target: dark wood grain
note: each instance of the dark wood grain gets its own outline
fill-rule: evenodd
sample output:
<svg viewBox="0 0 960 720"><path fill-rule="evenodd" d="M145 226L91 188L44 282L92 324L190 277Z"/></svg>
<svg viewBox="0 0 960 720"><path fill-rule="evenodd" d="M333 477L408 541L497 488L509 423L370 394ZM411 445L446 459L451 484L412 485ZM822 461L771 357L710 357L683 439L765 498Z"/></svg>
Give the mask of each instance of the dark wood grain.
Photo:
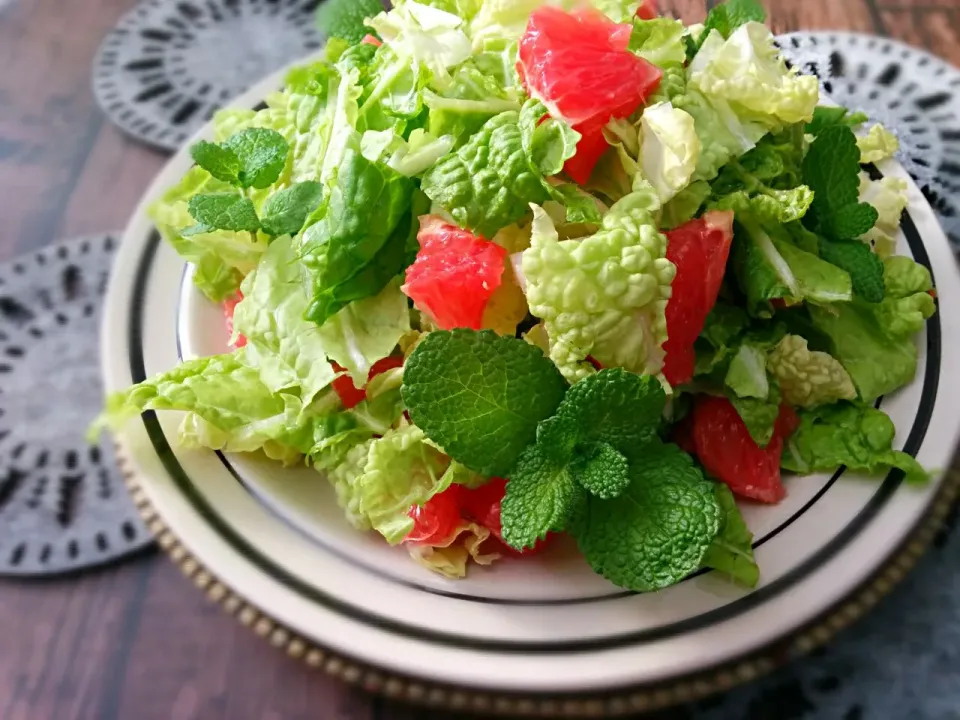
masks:
<svg viewBox="0 0 960 720"><path fill-rule="evenodd" d="M0 720L294 720L434 720L445 716L372 699L337 683L274 650L208 601L160 554L150 553L118 566L70 578L29 582L0 580ZM11 5L0 4L0 57L0 258L68 236L121 228L164 157L126 139L101 117L91 96L89 70L96 47L105 32L135 0L13 0ZM767 4L777 32L800 29L843 29L888 34L960 64L960 0L773 0ZM703 20L705 0L675 0L659 4L689 22Z"/></svg>

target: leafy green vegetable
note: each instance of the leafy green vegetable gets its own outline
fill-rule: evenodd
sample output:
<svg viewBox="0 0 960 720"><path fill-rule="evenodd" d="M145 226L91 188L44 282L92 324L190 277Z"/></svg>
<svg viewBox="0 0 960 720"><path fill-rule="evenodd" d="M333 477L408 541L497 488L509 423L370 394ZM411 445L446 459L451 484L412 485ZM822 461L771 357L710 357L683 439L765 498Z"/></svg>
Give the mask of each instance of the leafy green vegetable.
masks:
<svg viewBox="0 0 960 720"><path fill-rule="evenodd" d="M540 207L535 207L531 247L522 254L522 268L525 278L528 304L533 315L542 318L550 341L550 357L568 380L575 381L593 373L593 367L585 360L589 354L604 366L625 368L637 373L656 373L663 362L659 347L666 335L664 308L676 268L665 258L666 238L658 232L650 211L650 198L637 198L631 195L616 203L604 216L602 226L594 235L575 240L561 240L549 216Z"/></svg>
<svg viewBox="0 0 960 720"><path fill-rule="evenodd" d="M884 296L884 281L883 264L881 258L872 251L870 246L858 240L830 240L822 239L819 248L821 258L849 273L854 293L868 302L875 303L880 302Z"/></svg>
<svg viewBox="0 0 960 720"><path fill-rule="evenodd" d="M516 467L508 473L509 481L502 505L502 524L505 541L516 549L529 547L552 530L562 530L583 497L582 489L598 497L609 499L621 493L629 483L628 464L646 453L651 442L657 441L656 433L665 402L665 394L658 380L649 376L641 377L618 368L601 371L578 382L567 391L554 416L541 422L537 428L536 443L525 450Z"/></svg>
<svg viewBox="0 0 960 720"><path fill-rule="evenodd" d="M682 109L675 108L668 102L647 106L640 118L640 164L644 178L656 189L662 203L669 201L682 189L688 185L696 169L702 146L695 130L695 119Z"/></svg>
<svg viewBox="0 0 960 720"><path fill-rule="evenodd" d="M899 149L899 141L896 135L884 128L881 124L877 123L870 127L866 135L857 137L857 146L860 151L860 163L875 163L893 156Z"/></svg>
<svg viewBox="0 0 960 720"><path fill-rule="evenodd" d="M201 140L190 147L190 155L198 165L209 172L216 179L232 184L239 184L238 176L240 169L240 160L232 150L224 148L217 144Z"/></svg>
<svg viewBox="0 0 960 720"><path fill-rule="evenodd" d="M365 19L374 16L383 11L383 6L379 0L325 0L318 7L316 21L321 31L328 36L334 38L341 38L352 43L359 43L366 34L375 32L363 24Z"/></svg>
<svg viewBox="0 0 960 720"><path fill-rule="evenodd" d="M208 298L218 302L235 294L244 275L255 267L266 246L266 240L253 233L216 230L195 234L184 234L184 230L193 220L189 210L189 201L198 194L230 191L230 185L214 178L205 170L199 167L189 169L180 182L165 193L147 210L159 231L179 255L194 266L193 282Z"/></svg>
<svg viewBox="0 0 960 720"><path fill-rule="evenodd" d="M605 442L599 442L586 445L578 451L570 465L570 472L576 482L594 496L604 499L614 498L621 494L629 484L628 464L626 458L610 444Z"/></svg>
<svg viewBox="0 0 960 720"><path fill-rule="evenodd" d="M719 529L721 514L712 483L705 480L688 455L675 446L653 444L643 456L630 464L631 484L621 496L610 500L590 497L575 517L570 528L587 560L596 572L619 586L636 591L651 591L672 585L700 566Z"/></svg>
<svg viewBox="0 0 960 720"><path fill-rule="evenodd" d="M902 256L893 256L884 260L884 274L886 285L886 294L881 303L873 309L879 325L887 335L894 338L915 334L923 329L926 319L932 316L936 309L936 304L932 296L932 280L928 269L909 258Z"/></svg>
<svg viewBox="0 0 960 720"><path fill-rule="evenodd" d="M333 405L320 403L308 412L297 395L275 392L263 383L257 370L246 363L245 350L230 354L206 357L183 362L173 369L109 397L104 412L94 424L92 433L103 427L118 429L128 420L147 410L175 410L188 412L182 431L194 444L201 442L214 449L243 452L263 449L270 457L290 462L302 453L308 453L323 434L323 417L333 412Z"/></svg>
<svg viewBox="0 0 960 720"><path fill-rule="evenodd" d="M799 336L787 334L769 354L767 365L778 382L785 401L793 406L812 407L856 398L856 389L848 373L838 361L827 353L808 350L807 340Z"/></svg>
<svg viewBox="0 0 960 720"><path fill-rule="evenodd" d="M394 279L377 294L351 302L327 320L318 330L328 357L347 370L356 387L364 386L374 363L391 354L401 337L410 330L410 315L406 297L399 289L399 279Z"/></svg>
<svg viewBox="0 0 960 720"><path fill-rule="evenodd" d="M837 305L830 309L823 309L811 306L809 310L814 326L828 337L830 354L840 362L853 380L861 399L868 403L911 382L915 376L917 364L917 350L911 338L890 338L880 326L870 304L854 303Z"/></svg>
<svg viewBox="0 0 960 720"><path fill-rule="evenodd" d="M290 237L280 237L270 245L257 269L244 280L242 287L244 298L235 308L233 319L235 331L247 339L246 356L248 364L259 371L261 381L272 392L297 391L305 408L317 394L331 383L335 375L326 358L325 344L318 327L303 318L307 303L297 263L296 251Z"/></svg>
<svg viewBox="0 0 960 720"><path fill-rule="evenodd" d="M729 395L729 399L743 421L751 437L759 447L766 447L772 438L780 408L780 393L775 384L771 384L767 399L744 397L739 397L734 393Z"/></svg>
<svg viewBox="0 0 960 720"><path fill-rule="evenodd" d="M511 471L506 493L501 504L501 519L504 541L514 548L529 548L551 531L563 531L567 526L572 514L583 499L584 490L575 480L568 462L552 453L540 440L524 449L520 456L515 468Z"/></svg>
<svg viewBox="0 0 960 720"><path fill-rule="evenodd" d="M275 236L296 234L302 227L308 215L314 211L321 202L323 194L321 185L317 182L305 181L282 189L270 196L264 204L260 223L264 231Z"/></svg>
<svg viewBox="0 0 960 720"><path fill-rule="evenodd" d="M290 148L283 136L274 130L266 128L250 128L231 135L223 144L223 148L234 153L239 161L238 182L241 187L262 189L269 187L277 181L284 168Z"/></svg>
<svg viewBox="0 0 960 720"><path fill-rule="evenodd" d="M688 67L688 80L690 87L698 90L714 102L735 104L740 114L764 125L768 130L779 129L782 124L811 121L818 99L818 82L815 77L800 75L795 68L787 68L784 59L776 47L770 30L762 24L745 17L747 21L731 32L727 39L715 29L706 29L706 38Z"/></svg>
<svg viewBox="0 0 960 720"><path fill-rule="evenodd" d="M873 227L866 233L862 235L861 239L873 246L875 252L882 258L892 255L896 249L902 212L906 209L908 203L907 190L907 182L901 178L885 177L873 182L866 173L860 172L859 201L868 203L877 211L878 217Z"/></svg>
<svg viewBox="0 0 960 720"><path fill-rule="evenodd" d="M763 23L766 19L766 13L762 5L754 0L728 0L713 7L708 13L704 23L704 38L710 30L715 29L725 38L729 38L733 31L748 22L754 22Z"/></svg>
<svg viewBox="0 0 960 720"><path fill-rule="evenodd" d="M445 208L457 223L485 237L493 237L498 230L519 220L528 212L529 203L543 203L549 196L542 177L544 170L558 171L564 160L573 155L578 137L564 122L551 121L538 125L537 121L547 112L539 101L529 100L519 114L508 110L492 118L462 147L441 159L423 175L421 187L431 200Z"/></svg>
<svg viewBox="0 0 960 720"><path fill-rule="evenodd" d="M430 88L424 90L424 102L430 110L428 130L436 136L449 135L454 137L456 147L460 147L490 119L499 113L511 111L519 112L521 105L495 78L483 72L473 64L465 63L454 73L452 83L448 86L436 91Z"/></svg>
<svg viewBox="0 0 960 720"><path fill-rule="evenodd" d="M406 266L407 241L413 230L410 208L414 187L412 181L387 167L364 158L359 149L359 140L353 140L347 147L336 176L337 180L324 204L318 211L320 218L303 232L300 249L303 264L311 275L312 297L307 313L308 318L321 325L349 302L376 294Z"/></svg>
<svg viewBox="0 0 960 720"><path fill-rule="evenodd" d="M188 205L189 212L198 223L194 226L183 230L182 234L186 236L207 233L217 230L256 232L261 226L254 206L249 198L230 192L199 194L190 198Z"/></svg>
<svg viewBox="0 0 960 720"><path fill-rule="evenodd" d="M410 507L423 505L436 494L446 489L451 478L445 474L448 460L442 453L424 441L424 433L417 427L409 425L396 430L391 430L371 443L363 472L352 485L358 495L357 507L373 527L391 544L399 544L413 528L414 523L409 514Z"/></svg>
<svg viewBox="0 0 960 720"><path fill-rule="evenodd" d="M683 39L686 30L682 22L671 18L659 17L649 20L644 20L637 18L633 18L633 28L629 45L630 50L651 63L660 66L676 63L684 63L686 59L686 50Z"/></svg>
<svg viewBox="0 0 960 720"><path fill-rule="evenodd" d="M836 125L841 125L853 128L867 121L868 117L862 112L851 113L848 109L838 106L819 106L814 110L813 119L805 126L805 132L814 136L819 135L825 128Z"/></svg>
<svg viewBox="0 0 960 720"><path fill-rule="evenodd" d="M537 424L553 413L563 397L566 386L560 374L536 347L516 338L501 337L490 331L453 330L429 333L417 346L406 362L404 373L403 397L412 421L453 458L478 473L490 476L506 476L524 448L535 440Z"/></svg>
<svg viewBox="0 0 960 720"><path fill-rule="evenodd" d="M759 580L760 572L754 557L752 544L753 536L743 520L732 493L727 485L716 482L714 486L716 500L721 511L720 527L718 532L703 557L702 565L721 572L737 582L751 588L755 587Z"/></svg>
<svg viewBox="0 0 960 720"><path fill-rule="evenodd" d="M769 382L767 377L766 360L766 353L763 348L749 343L742 343L731 361L725 379L725 383L737 396L742 398L749 397L761 399L766 399L769 394Z"/></svg>
<svg viewBox="0 0 960 720"><path fill-rule="evenodd" d="M873 408L841 403L800 413L800 426L788 441L780 463L784 469L806 474L820 471L829 472L843 464L851 469L875 473L884 473L893 467L903 471L908 482L925 482L930 476L913 457L891 448L896 429L887 415Z"/></svg>
<svg viewBox="0 0 960 720"><path fill-rule="evenodd" d="M802 164L804 182L814 191L814 198L810 213L804 222L813 230L832 239L838 240L855 238L869 231L877 218L877 212L871 205L858 201L860 154L856 144L856 137L850 128L842 125L833 125L825 128L811 144Z"/></svg>

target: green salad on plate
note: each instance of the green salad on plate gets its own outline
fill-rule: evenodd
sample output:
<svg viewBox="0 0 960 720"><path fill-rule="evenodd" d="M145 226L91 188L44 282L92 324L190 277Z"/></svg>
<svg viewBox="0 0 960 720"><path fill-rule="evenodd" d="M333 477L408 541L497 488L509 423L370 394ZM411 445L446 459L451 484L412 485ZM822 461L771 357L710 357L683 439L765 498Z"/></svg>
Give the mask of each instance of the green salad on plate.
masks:
<svg viewBox="0 0 960 720"><path fill-rule="evenodd" d="M568 533L594 571L629 591L657 591L707 567L751 588L760 580L749 531L737 502L778 503L788 492L780 473L829 473L841 465L871 476L901 471L908 482L924 483L929 475L913 457L893 448L895 427L876 401L913 381L919 360L915 338L936 309L930 271L896 250L908 184L867 170L897 151L896 136L859 113L821 104L818 81L787 66L754 0L728 0L694 27L657 14L651 0L398 0L387 13L378 4L330 1L319 17L330 37L320 57L291 71L262 109L226 109L214 116L212 137L189 148L195 165L149 209L162 236L193 269L195 288L225 309L231 352L194 359L111 397L96 427L117 428L146 410L182 411L181 444L314 467L318 483L329 482L349 523L407 548L414 560L448 577L463 577L471 564L533 555Z"/></svg>

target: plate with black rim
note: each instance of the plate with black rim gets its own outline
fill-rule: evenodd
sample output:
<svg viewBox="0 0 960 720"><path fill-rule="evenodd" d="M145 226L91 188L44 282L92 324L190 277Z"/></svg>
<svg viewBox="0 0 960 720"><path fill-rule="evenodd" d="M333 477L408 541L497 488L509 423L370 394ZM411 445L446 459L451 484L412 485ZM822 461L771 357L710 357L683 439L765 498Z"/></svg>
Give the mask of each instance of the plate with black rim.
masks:
<svg viewBox="0 0 960 720"><path fill-rule="evenodd" d="M474 567L464 580L446 580L411 562L406 551L350 528L337 506L333 489L310 469L282 467L264 458L183 448L177 441L178 414L144 414L117 437L145 498L193 559L235 594L284 629L353 669L374 669L444 693L455 688L485 696L551 701L623 691L610 697L677 698L664 688L712 688L711 682L690 683L765 651L836 609L888 563L925 519L946 488L943 474L924 487L905 486L898 471L878 480L847 471L786 479L787 498L777 506L744 506L762 576L757 589L745 591L706 571L658 593L642 595L621 591L594 574L573 549L561 543L538 558L502 561L489 568ZM193 164L188 152L182 148L157 177L128 226L114 265L104 317L102 345L104 381L111 392L173 367L180 359L227 351L222 310L205 299L190 283L191 268L163 243L144 211ZM952 404L960 388L960 321L949 310L960 305L960 277L946 239L922 194L899 166L890 161L872 172L907 180L910 200L897 250L932 269L941 308L917 339L920 362L914 383L880 402L898 428L896 444L929 468L949 469L960 426L960 418ZM252 108L282 84L282 72L251 88L235 105Z"/></svg>

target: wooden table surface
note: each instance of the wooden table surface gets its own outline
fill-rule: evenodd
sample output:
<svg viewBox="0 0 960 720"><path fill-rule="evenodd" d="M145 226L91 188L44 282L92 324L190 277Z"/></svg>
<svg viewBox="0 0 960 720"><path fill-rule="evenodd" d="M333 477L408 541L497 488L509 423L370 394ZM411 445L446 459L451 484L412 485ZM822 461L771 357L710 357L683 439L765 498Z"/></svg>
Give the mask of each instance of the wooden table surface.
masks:
<svg viewBox="0 0 960 720"><path fill-rule="evenodd" d="M163 555L152 551L116 566L70 578L33 581L0 580L0 720L158 720L281 720L307 718L326 720L394 720L443 717L371 698L339 684L272 649L198 593ZM164 161L164 156L128 140L100 114L90 91L90 65L101 38L135 0L0 0L0 260L68 236L122 229L137 200ZM771 0L767 4L775 32L803 29L846 29L887 35L927 49L960 66L960 0ZM690 22L701 21L705 13L704 0L660 0L660 6Z"/></svg>

